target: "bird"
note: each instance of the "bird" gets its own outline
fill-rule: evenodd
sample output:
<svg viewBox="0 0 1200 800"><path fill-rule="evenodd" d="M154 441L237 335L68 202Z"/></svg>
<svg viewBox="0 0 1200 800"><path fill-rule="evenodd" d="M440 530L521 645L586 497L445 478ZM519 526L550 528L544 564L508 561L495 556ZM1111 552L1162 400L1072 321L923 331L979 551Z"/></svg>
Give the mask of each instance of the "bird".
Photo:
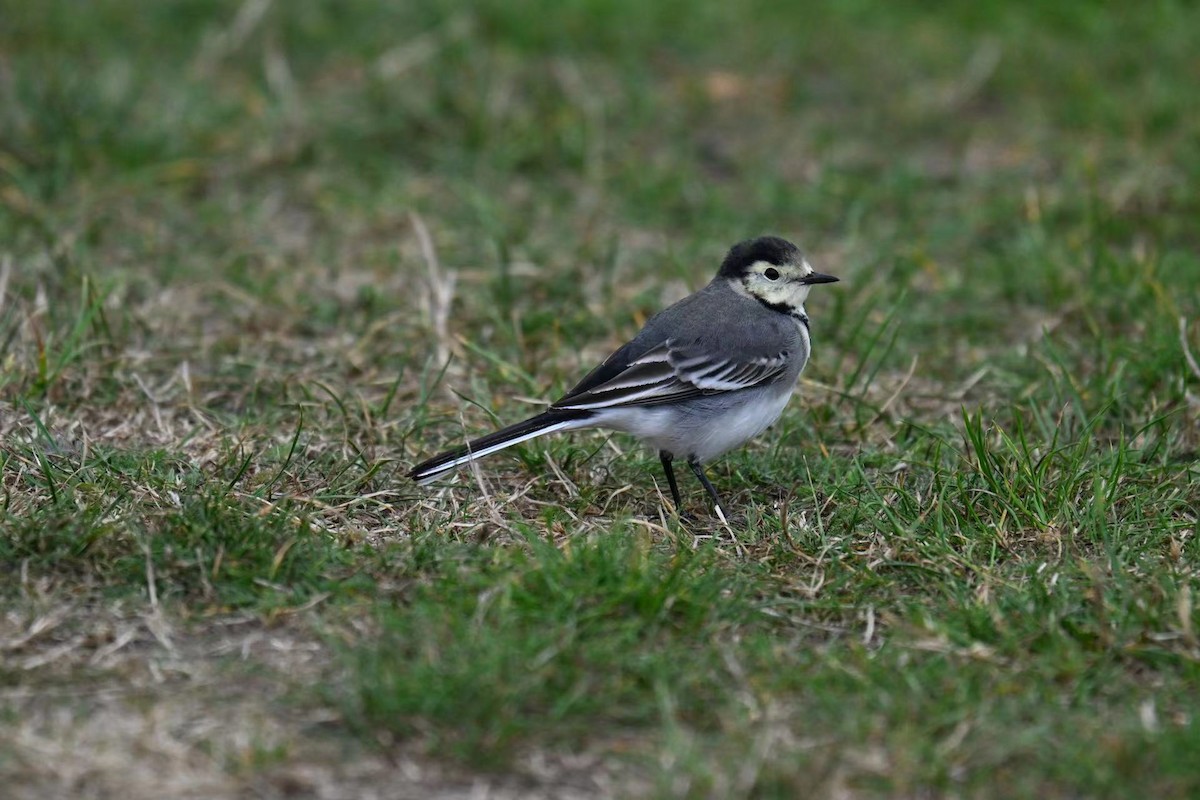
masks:
<svg viewBox="0 0 1200 800"><path fill-rule="evenodd" d="M737 243L729 250L712 282L649 318L639 333L586 375L578 384L541 413L423 461L412 468L409 477L423 486L470 462L546 434L592 427L628 433L657 451L677 513L683 509L673 464L676 459L684 460L709 495L721 520L728 518L720 496L705 473L704 465L762 433L780 417L811 354L810 321L804 305L813 285L838 282L838 278L815 271L799 247L786 239L767 235Z"/></svg>

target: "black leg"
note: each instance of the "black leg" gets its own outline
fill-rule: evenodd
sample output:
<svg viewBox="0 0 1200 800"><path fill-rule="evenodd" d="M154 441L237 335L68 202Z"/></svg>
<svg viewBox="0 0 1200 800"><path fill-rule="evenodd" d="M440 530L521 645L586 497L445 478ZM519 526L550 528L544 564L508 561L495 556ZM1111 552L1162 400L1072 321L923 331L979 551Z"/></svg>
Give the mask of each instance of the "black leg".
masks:
<svg viewBox="0 0 1200 800"><path fill-rule="evenodd" d="M687 463L706 490L716 505L719 515L723 517L725 516L723 505L719 496L715 488L704 473L703 468L698 459L691 457Z"/></svg>
<svg viewBox="0 0 1200 800"><path fill-rule="evenodd" d="M668 483L677 514L681 512L681 500L672 464L673 459L673 455L665 451L660 451L659 455Z"/></svg>

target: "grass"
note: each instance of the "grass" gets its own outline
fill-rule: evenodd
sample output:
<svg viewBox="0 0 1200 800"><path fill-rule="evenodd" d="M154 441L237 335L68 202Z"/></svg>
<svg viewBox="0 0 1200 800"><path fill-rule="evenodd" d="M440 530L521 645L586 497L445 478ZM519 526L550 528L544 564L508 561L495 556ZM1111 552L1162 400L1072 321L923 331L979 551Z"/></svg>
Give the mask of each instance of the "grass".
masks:
<svg viewBox="0 0 1200 800"><path fill-rule="evenodd" d="M0 587L0 774L27 797L87 791L132 796L334 796L395 790L445 797L482 785L502 796L777 797L812 796L1192 796L1199 790L1200 599L1200 260L1194 7L1169 1L1116 11L1101 4L968 3L937 10L866 0L803 9L783 4L452 2L53 2L7 8L0 36L0 557L11 578ZM843 278L810 299L816 354L787 413L769 433L709 469L735 515L727 528L708 518L701 489L683 477L688 524L664 513L657 459L618 436L583 435L543 440L488 460L449 489L421 490L403 477L418 457L534 411L633 333L650 313L706 281L730 243L767 230L801 240L817 268Z"/></svg>

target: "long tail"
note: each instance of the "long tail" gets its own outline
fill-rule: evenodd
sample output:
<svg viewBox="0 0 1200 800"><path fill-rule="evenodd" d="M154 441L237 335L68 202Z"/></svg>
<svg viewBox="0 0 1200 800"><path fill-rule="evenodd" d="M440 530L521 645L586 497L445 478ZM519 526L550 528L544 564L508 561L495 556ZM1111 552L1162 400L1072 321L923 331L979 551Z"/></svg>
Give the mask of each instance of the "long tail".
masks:
<svg viewBox="0 0 1200 800"><path fill-rule="evenodd" d="M408 475L411 479L423 485L433 481L464 464L491 454L508 447L551 432L567 428L580 427L579 423L592 415L590 411L555 411L544 413L469 442L465 446L439 454L415 466Z"/></svg>

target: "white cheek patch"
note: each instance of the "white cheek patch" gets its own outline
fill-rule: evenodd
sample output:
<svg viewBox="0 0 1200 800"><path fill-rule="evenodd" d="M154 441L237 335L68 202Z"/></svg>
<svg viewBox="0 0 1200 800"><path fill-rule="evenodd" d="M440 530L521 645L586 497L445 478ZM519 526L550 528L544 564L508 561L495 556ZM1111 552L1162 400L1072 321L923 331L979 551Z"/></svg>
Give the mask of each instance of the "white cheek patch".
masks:
<svg viewBox="0 0 1200 800"><path fill-rule="evenodd" d="M787 274L796 267L785 268L763 261L754 263L749 274L741 279L731 279L728 284L739 295L763 300L769 304L796 307L801 306L807 298L810 287L793 279ZM780 271L781 277L774 281L767 279L763 273L769 267ZM802 265L805 275L812 273L811 266L805 261Z"/></svg>
<svg viewBox="0 0 1200 800"><path fill-rule="evenodd" d="M761 295L768 303L790 303L794 293L794 288L787 283L777 284L765 283L761 288Z"/></svg>
<svg viewBox="0 0 1200 800"><path fill-rule="evenodd" d="M768 302L774 304L782 304L795 307L802 304L807 297L809 287L799 283L789 281L778 284L767 284L761 287L761 296Z"/></svg>

